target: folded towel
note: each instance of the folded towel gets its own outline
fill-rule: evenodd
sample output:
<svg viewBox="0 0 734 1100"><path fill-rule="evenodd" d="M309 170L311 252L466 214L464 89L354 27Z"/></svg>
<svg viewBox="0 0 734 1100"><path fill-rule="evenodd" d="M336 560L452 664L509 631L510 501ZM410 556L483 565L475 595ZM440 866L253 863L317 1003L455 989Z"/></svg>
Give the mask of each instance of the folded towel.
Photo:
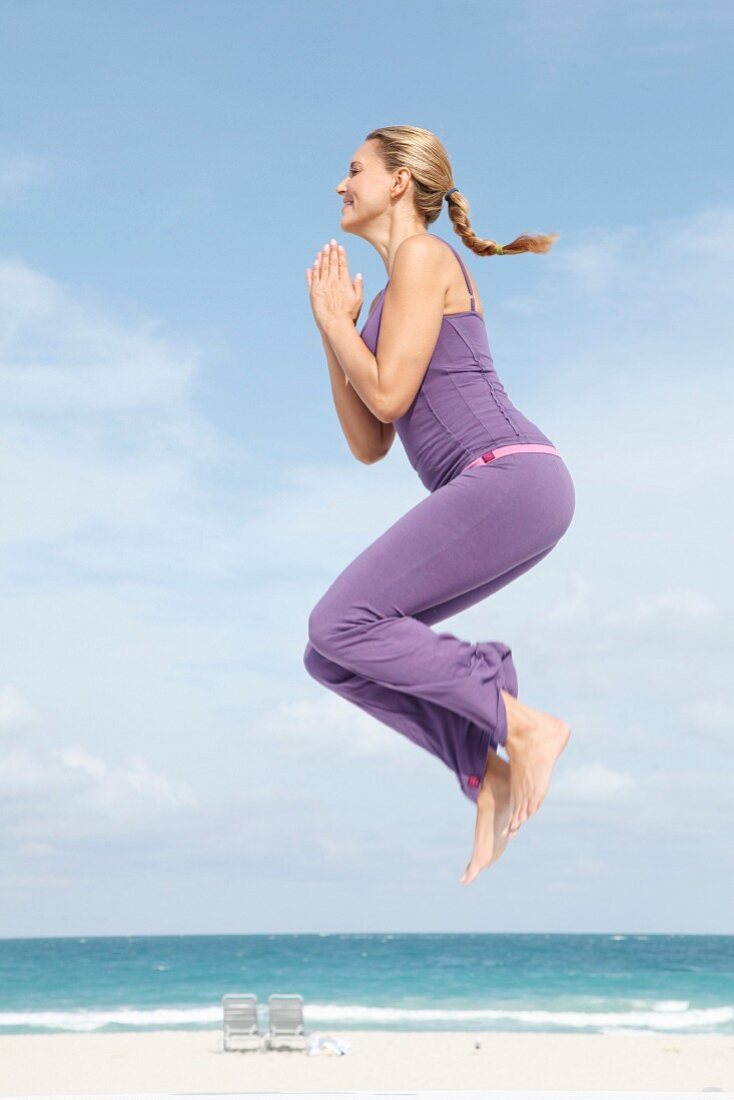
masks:
<svg viewBox="0 0 734 1100"><path fill-rule="evenodd" d="M316 1035L309 1038L307 1046L307 1052L310 1056L319 1054L323 1051L326 1055L343 1055L351 1052L351 1041L347 1039L341 1039L330 1035L324 1037Z"/></svg>

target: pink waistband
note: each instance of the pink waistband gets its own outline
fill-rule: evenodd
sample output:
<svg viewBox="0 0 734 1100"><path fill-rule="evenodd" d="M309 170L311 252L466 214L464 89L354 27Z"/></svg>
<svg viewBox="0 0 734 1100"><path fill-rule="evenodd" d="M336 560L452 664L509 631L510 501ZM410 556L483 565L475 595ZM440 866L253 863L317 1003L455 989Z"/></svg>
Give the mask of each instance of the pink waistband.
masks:
<svg viewBox="0 0 734 1100"><path fill-rule="evenodd" d="M462 469L462 472L476 466L485 464L504 455L522 451L528 451L554 454L558 455L559 453L554 446L541 444L526 443L524 444L518 444L501 446L489 451L485 452Z"/></svg>

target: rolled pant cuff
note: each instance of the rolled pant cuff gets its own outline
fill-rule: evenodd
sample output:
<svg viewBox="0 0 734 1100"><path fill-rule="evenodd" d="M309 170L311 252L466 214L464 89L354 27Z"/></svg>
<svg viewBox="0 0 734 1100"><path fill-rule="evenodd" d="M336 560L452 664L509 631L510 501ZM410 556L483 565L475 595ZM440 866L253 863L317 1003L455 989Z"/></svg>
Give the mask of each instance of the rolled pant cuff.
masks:
<svg viewBox="0 0 734 1100"><path fill-rule="evenodd" d="M496 648L501 647L503 651L498 690L498 724L494 733L483 729L472 740L473 751L468 765L472 770L457 775L461 789L470 801L476 804L486 767L487 760L490 749L496 752L499 745L506 745L508 722L505 702L500 691L505 690L516 699L518 691L518 680L510 647L499 643L491 642L486 644Z"/></svg>
<svg viewBox="0 0 734 1100"><path fill-rule="evenodd" d="M476 804L480 788L486 768L489 751L494 748L492 737L489 731L483 730L473 739L472 744L473 749L472 758L469 764L472 770L466 773L459 773L457 777L461 788L463 792L469 800Z"/></svg>

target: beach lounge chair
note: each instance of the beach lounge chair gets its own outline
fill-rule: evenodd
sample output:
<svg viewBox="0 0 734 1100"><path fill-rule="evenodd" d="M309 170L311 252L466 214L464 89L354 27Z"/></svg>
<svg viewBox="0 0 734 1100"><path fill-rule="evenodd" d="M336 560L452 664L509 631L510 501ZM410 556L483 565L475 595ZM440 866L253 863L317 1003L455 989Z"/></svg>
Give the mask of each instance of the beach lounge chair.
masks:
<svg viewBox="0 0 734 1100"><path fill-rule="evenodd" d="M271 1049L305 1049L308 1042L309 1032L306 1031L303 1018L303 997L297 994L273 994L268 998L269 1028L266 1039L266 1045Z"/></svg>
<svg viewBox="0 0 734 1100"><path fill-rule="evenodd" d="M223 1011L223 1051L237 1050L262 1049L265 1036L259 1029L257 1013L257 998L256 994L225 994L222 999Z"/></svg>

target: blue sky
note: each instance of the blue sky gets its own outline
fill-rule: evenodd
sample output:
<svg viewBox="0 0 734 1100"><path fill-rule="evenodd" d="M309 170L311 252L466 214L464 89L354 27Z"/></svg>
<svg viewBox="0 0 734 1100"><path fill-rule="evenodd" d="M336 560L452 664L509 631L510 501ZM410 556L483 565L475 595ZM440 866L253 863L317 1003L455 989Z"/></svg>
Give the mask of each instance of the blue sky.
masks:
<svg viewBox="0 0 734 1100"><path fill-rule="evenodd" d="M0 935L410 930L732 932L734 762L732 588L731 456L734 212L729 142L733 13L729 3L563 0L421 3L49 2L0 2L0 617ZM457 882L471 852L475 811L442 764L313 682L302 665L308 613L339 570L426 493L397 442L385 462L366 467L354 462L339 429L304 274L318 248L334 235L365 280L366 304L387 281L383 262L365 242L341 233L337 185L368 131L395 122L424 126L441 136L478 234L505 242L522 232L559 232L551 254L492 261L462 253L478 281L496 367L513 401L556 443L573 475L578 499L572 528L544 563L489 600L441 625L467 639L502 638L512 646L524 700L567 718L574 732L544 804L497 865L466 890ZM445 213L430 230L454 242Z"/></svg>

